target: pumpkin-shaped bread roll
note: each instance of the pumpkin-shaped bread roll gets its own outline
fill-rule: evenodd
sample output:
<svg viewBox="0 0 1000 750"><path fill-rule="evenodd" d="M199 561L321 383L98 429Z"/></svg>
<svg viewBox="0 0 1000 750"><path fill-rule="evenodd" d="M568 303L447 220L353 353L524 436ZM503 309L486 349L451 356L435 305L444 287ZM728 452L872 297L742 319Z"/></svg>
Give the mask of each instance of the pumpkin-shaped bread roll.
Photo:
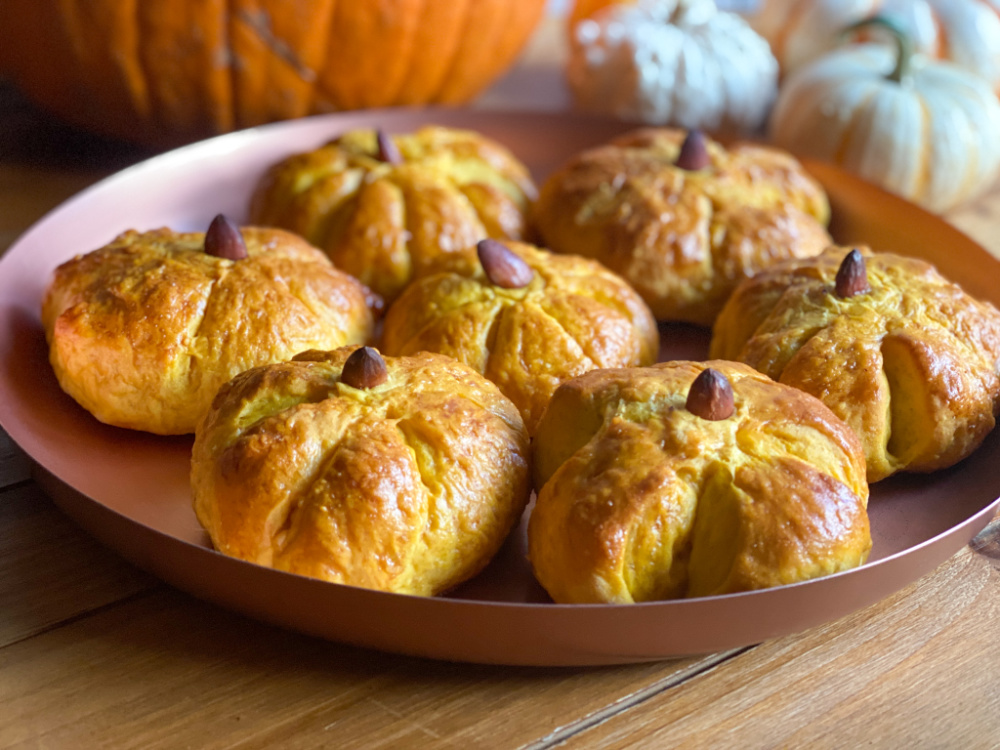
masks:
<svg viewBox="0 0 1000 750"><path fill-rule="evenodd" d="M319 149L294 155L273 166L260 181L253 196L250 211L253 222L291 229L325 251L338 267L350 272L390 302L406 284L437 256L472 245L482 238L521 239L526 231L525 211L537 192L527 169L504 146L475 132L427 125L413 133L389 136L373 130L352 130Z"/></svg>
<svg viewBox="0 0 1000 750"><path fill-rule="evenodd" d="M780 259L815 255L831 242L824 227L830 212L824 191L789 154L771 148L741 143L728 148L694 131L646 128L627 134L606 145L581 153L549 177L543 185L533 215L543 243L552 250L595 258L627 280L643 297L658 319L710 325L736 284Z"/></svg>
<svg viewBox="0 0 1000 750"><path fill-rule="evenodd" d="M225 385L197 432L192 453L192 483L195 513L219 552L266 566L338 583L406 594L435 595L473 576L486 565L520 517L530 494L529 440L518 412L493 384L461 363L436 354L384 359L374 349L345 347L331 352L307 352L292 361L249 370Z"/></svg>
<svg viewBox="0 0 1000 750"><path fill-rule="evenodd" d="M652 367L595 371L565 383L556 392L533 440L537 497L528 528L529 554L537 579L557 603L605 602L622 603L723 594L793 583L856 567L866 561L871 545L863 453L855 434L818 400L737 363L669 361Z"/></svg>
<svg viewBox="0 0 1000 750"><path fill-rule="evenodd" d="M975 300L922 260L834 246L812 260L782 263L740 286L717 320L710 347L711 356L742 361L779 381L816 395L856 431L864 445L870 483L900 471L927 472L950 466L970 454L993 428L1000 403L1000 314L992 305Z"/></svg>
<svg viewBox="0 0 1000 750"><path fill-rule="evenodd" d="M125 232L108 245L59 265L43 301L42 320L50 348L50 360L62 389L100 420L111 425L162 434L191 434L221 385L238 373L253 366L288 359L302 351L365 342L373 334L376 297L354 278L336 269L320 251L286 231L248 227L240 229L220 215L206 233L179 233L166 229Z"/></svg>
<svg viewBox="0 0 1000 750"><path fill-rule="evenodd" d="M644 302L625 282L594 261L573 256L551 254L528 244L482 240L477 247L452 255L437 266L440 272L416 280L390 308L384 322L382 348L388 354L407 354L423 350L439 352L463 361L498 385L501 391L515 403L531 433L553 392L562 381L596 368L650 364L656 360L659 342L656 323Z"/></svg>

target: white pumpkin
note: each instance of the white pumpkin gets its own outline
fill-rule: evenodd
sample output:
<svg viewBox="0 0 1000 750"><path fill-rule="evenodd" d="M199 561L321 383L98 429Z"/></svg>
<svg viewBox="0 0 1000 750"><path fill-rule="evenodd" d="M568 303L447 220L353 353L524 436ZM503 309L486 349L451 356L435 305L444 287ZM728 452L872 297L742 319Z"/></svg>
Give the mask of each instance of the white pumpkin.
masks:
<svg viewBox="0 0 1000 750"><path fill-rule="evenodd" d="M770 126L772 141L794 153L834 163L934 211L943 211L983 190L995 180L1000 166L1000 103L985 80L953 64L933 60L902 48L895 50L879 44L853 45L831 53L793 74L784 85L772 113Z"/></svg>
<svg viewBox="0 0 1000 750"><path fill-rule="evenodd" d="M751 19L753 26L768 40L786 75L838 46L840 31L851 24L875 15L890 18L912 39L917 50L932 57L949 59L959 65L986 78L994 89L1000 92L1000 0L763 0L759 10Z"/></svg>
<svg viewBox="0 0 1000 750"><path fill-rule="evenodd" d="M578 109L612 115L626 120L715 131L746 131L761 127L777 92L778 65L767 44L739 15L718 11L713 0L640 0L634 4L613 4L578 22L571 31L571 48L567 71L568 82Z"/></svg>

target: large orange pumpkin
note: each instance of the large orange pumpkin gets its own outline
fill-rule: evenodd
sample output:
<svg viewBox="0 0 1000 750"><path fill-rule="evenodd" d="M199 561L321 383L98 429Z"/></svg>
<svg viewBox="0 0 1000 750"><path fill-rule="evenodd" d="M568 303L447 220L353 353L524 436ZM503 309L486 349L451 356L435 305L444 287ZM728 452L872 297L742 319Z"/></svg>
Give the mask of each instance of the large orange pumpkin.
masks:
<svg viewBox="0 0 1000 750"><path fill-rule="evenodd" d="M129 139L162 144L179 142L267 122L334 110L417 104L457 104L469 100L508 67L540 19L546 0L0 0L0 67L37 103L77 125Z"/></svg>

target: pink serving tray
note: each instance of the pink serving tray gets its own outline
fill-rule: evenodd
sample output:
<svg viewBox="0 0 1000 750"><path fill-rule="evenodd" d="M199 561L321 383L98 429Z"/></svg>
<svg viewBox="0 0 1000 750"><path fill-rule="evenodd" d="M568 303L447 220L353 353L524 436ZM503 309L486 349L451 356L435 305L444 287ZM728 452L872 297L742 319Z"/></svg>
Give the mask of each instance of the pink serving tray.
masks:
<svg viewBox="0 0 1000 750"><path fill-rule="evenodd" d="M563 115L425 109L337 114L272 125L209 140L153 158L109 178L68 201L28 230L0 261L0 424L38 465L37 480L84 529L137 564L179 588L257 618L325 638L402 653L462 661L530 665L584 665L652 660L745 646L829 621L871 604L924 575L956 552L987 524L1000 503L1000 437L995 432L971 458L949 470L928 476L896 477L873 487L870 508L874 546L871 560L859 569L801 584L734 595L633 605L554 605L534 582L524 556L523 523L485 573L448 597L424 598L378 592L285 574L214 553L193 515L188 479L190 438L162 438L101 425L61 392L50 369L39 314L40 300L54 267L63 260L102 245L127 228L203 229L217 212L242 220L253 184L269 164L291 153L312 148L350 128L378 125L392 134L430 123L478 130L506 144L530 167L538 180L577 150L600 143L625 129L621 123ZM832 231L840 243L867 242L875 249L925 257L976 296L1000 305L1000 261L938 217L831 167L810 163L808 167L829 192L834 212ZM663 357L704 357L708 334L696 328L664 328Z"/></svg>

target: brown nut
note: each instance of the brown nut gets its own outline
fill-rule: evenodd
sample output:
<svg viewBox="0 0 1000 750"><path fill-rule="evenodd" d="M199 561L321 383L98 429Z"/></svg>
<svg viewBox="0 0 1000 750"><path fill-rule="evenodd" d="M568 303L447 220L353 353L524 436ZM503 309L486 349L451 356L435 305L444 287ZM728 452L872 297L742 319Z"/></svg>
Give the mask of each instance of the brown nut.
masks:
<svg viewBox="0 0 1000 750"><path fill-rule="evenodd" d="M394 165L398 165L404 162L396 144L380 128L376 132L377 148L377 158L383 162Z"/></svg>
<svg viewBox="0 0 1000 750"><path fill-rule="evenodd" d="M863 256L856 248L846 255L839 268L835 278L835 292L838 297L847 298L870 291L871 289L867 276L866 264Z"/></svg>
<svg viewBox="0 0 1000 750"><path fill-rule="evenodd" d="M479 259L487 276L492 283L503 288L521 288L529 284L534 277L534 272L526 262L501 242L493 239L484 239L477 244L477 251Z"/></svg>
<svg viewBox="0 0 1000 750"><path fill-rule="evenodd" d="M347 385L360 389L367 389L375 387L385 382L388 376L387 366L382 356L375 348L365 346L354 351L346 360L343 367L340 380Z"/></svg>
<svg viewBox="0 0 1000 750"><path fill-rule="evenodd" d="M693 414L701 418L712 421L717 421L729 418L735 411L734 397L731 385L728 379L720 372L711 368L707 368L701 372L691 385L686 402L686 409Z"/></svg>
<svg viewBox="0 0 1000 750"><path fill-rule="evenodd" d="M217 257L232 260L238 260L248 258L248 253L246 245L239 227L226 216L219 214L212 221L205 235L204 242L204 253Z"/></svg>
<svg viewBox="0 0 1000 750"><path fill-rule="evenodd" d="M704 136L699 130L690 130L681 146L675 165L680 168L689 171L697 171L708 167L711 163Z"/></svg>

